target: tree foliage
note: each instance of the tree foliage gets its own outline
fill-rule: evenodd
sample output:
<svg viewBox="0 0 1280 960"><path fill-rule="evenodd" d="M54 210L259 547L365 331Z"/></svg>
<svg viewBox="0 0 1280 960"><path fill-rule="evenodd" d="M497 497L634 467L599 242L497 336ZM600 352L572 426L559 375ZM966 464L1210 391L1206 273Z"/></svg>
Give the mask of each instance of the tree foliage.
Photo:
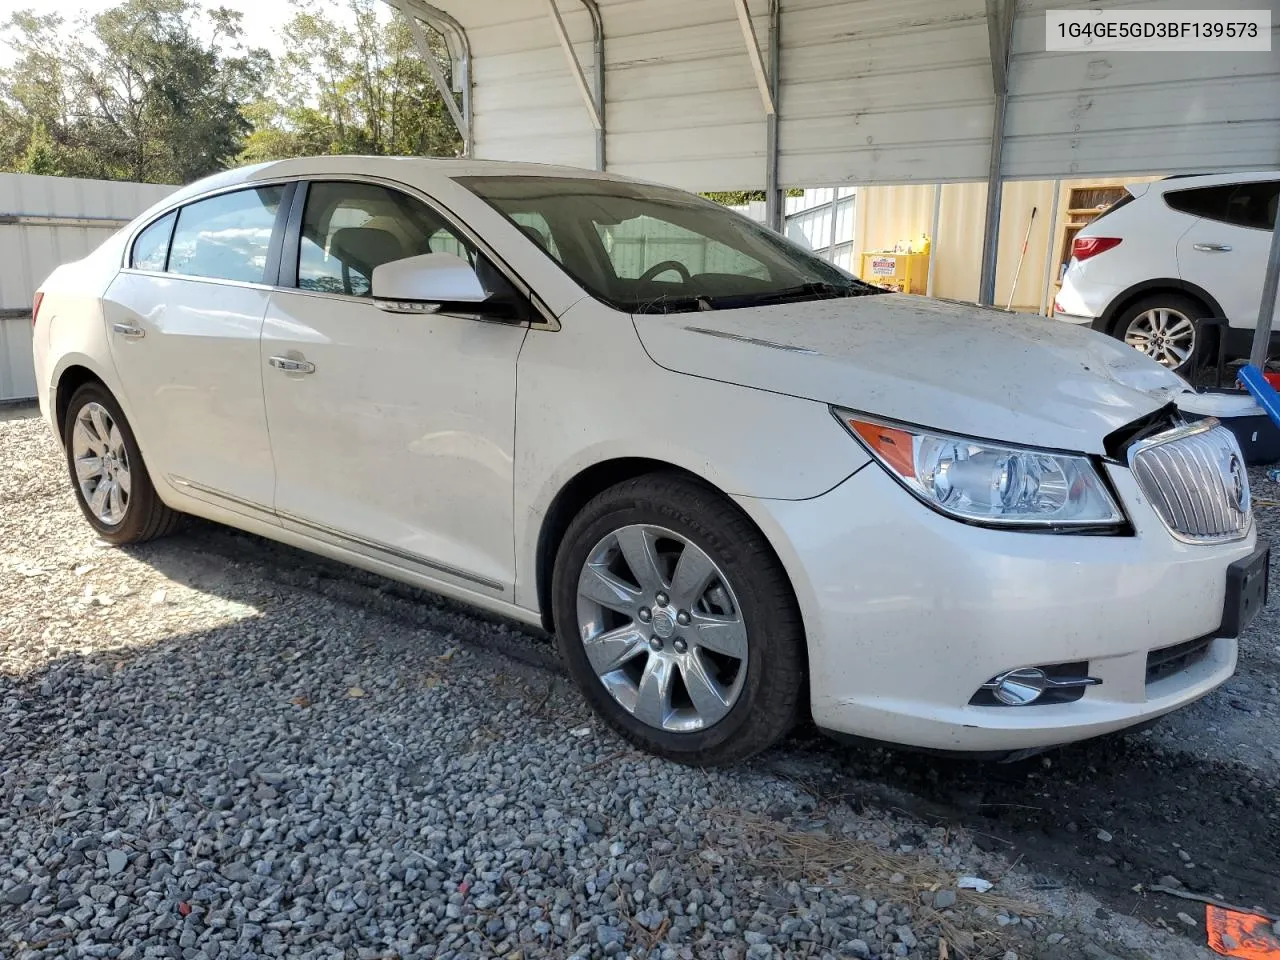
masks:
<svg viewBox="0 0 1280 960"><path fill-rule="evenodd" d="M283 31L288 52L276 66L267 94L245 108L255 128L244 145L243 160L255 161L302 155L341 153L396 155L457 156L463 145L406 23L400 15L389 16L382 0L348 0L348 25L334 23L313 10L315 6L301 4ZM445 74L450 69L447 56L440 44L431 51Z"/></svg>
<svg viewBox="0 0 1280 960"><path fill-rule="evenodd" d="M58 14L39 16L21 10L9 19L5 35L17 58L0 76L0 95L7 134L0 142L0 161L6 168L27 171L55 169L67 175L160 182L186 182L223 168L237 153L250 128L240 106L261 81L270 61L265 52L240 48L239 13L220 8L203 11L190 0L128 0L70 28ZM197 16L213 24L212 36L201 38L194 28Z"/></svg>
<svg viewBox="0 0 1280 960"><path fill-rule="evenodd" d="M288 53L277 62L264 50L245 47L239 13L221 7L203 8L197 0L125 0L100 14L70 24L59 14L40 16L21 10L11 15L0 36L14 53L11 65L0 71L0 170L182 184L238 163L331 153L458 155L462 144L405 22L377 0L351 0L342 23L314 11L314 6L295 0L296 12L283 29ZM447 74L449 58L439 49L432 51Z"/></svg>

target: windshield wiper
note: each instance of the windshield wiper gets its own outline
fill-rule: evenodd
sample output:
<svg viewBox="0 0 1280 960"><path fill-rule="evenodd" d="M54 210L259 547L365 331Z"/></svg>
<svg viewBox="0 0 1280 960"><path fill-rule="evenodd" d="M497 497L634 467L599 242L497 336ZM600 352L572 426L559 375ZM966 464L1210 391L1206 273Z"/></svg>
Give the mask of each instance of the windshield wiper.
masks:
<svg viewBox="0 0 1280 960"><path fill-rule="evenodd" d="M861 296L883 292L878 288L858 283L848 283L839 285L823 281L812 281L793 287L736 297L734 306L760 305L816 299L828 299Z"/></svg>
<svg viewBox="0 0 1280 960"><path fill-rule="evenodd" d="M656 313L676 313L713 310L717 308L715 299L705 295L673 296L664 294L656 299L639 304L634 311L639 314Z"/></svg>

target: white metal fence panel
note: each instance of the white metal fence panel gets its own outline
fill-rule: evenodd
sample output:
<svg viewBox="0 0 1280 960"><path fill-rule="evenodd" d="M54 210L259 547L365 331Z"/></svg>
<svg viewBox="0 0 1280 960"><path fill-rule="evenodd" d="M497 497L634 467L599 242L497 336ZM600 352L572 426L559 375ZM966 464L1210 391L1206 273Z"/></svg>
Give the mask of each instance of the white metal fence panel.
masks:
<svg viewBox="0 0 1280 960"><path fill-rule="evenodd" d="M1126 0L1108 2L1107 9L1170 10L1192 7L1205 10L1273 9L1271 52L1235 53L1070 53L1045 51L1045 9L1068 6L1057 0L1033 0L1021 4L1015 25L1003 170L1008 178L1109 175L1152 172L1185 173L1275 168L1280 156L1280 20L1274 0Z"/></svg>
<svg viewBox="0 0 1280 960"><path fill-rule="evenodd" d="M31 354L31 305L35 289L56 266L85 256L109 236L110 232L174 190L171 186L0 173L0 401L29 398L36 394Z"/></svg>

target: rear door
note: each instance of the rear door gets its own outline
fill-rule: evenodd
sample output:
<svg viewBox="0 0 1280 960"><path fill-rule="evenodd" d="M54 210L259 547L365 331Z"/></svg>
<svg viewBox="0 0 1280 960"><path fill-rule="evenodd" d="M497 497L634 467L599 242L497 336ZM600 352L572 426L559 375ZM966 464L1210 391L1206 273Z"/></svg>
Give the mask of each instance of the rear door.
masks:
<svg viewBox="0 0 1280 960"><path fill-rule="evenodd" d="M151 468L187 494L242 512L270 511L274 490L274 468L267 431L259 343L278 258L291 185L277 184L227 192L192 202L144 227L132 245L128 267L120 272L103 299L111 352L127 399L135 433Z"/></svg>
<svg viewBox="0 0 1280 960"><path fill-rule="evenodd" d="M1165 200L1172 207L1201 218L1178 240L1177 253L1181 278L1206 290L1217 300L1232 327L1252 328L1256 327L1266 262L1276 215L1279 179L1213 186L1166 193Z"/></svg>

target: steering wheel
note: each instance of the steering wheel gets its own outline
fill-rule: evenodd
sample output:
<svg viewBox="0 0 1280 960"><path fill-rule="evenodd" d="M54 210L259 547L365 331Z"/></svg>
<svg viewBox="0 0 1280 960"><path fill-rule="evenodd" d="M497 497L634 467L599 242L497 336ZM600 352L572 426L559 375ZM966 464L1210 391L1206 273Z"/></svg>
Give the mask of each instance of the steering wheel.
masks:
<svg viewBox="0 0 1280 960"><path fill-rule="evenodd" d="M681 275L681 279L685 283L691 282L691 274L683 264L674 260L666 260L655 264L646 270L637 280L642 281L650 281L668 270L673 270Z"/></svg>

